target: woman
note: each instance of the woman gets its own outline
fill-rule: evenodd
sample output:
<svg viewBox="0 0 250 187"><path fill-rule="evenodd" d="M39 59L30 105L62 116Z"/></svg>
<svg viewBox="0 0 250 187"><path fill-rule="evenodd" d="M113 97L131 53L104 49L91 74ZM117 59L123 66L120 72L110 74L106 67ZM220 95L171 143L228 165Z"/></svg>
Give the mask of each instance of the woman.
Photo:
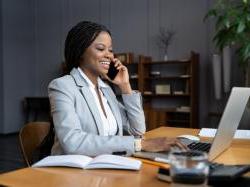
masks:
<svg viewBox="0 0 250 187"><path fill-rule="evenodd" d="M129 81L128 69L117 59L114 56L112 50L112 41L110 31L104 26L92 22L84 21L79 23L70 30L65 41L65 58L67 67L70 71L70 74L54 80L49 85L48 89L51 107L51 111L56 132L54 144L52 148L52 154L81 154L91 156L95 156L101 154L125 153L130 156L134 151L146 150L144 151L158 151L169 150L170 146L175 145L182 147L184 146L175 139L161 138L146 140L134 137L141 136L145 133L145 120L142 105L141 93L132 90ZM115 95L110 87L100 79L101 75L120 88L122 94L123 104L118 102ZM116 68L120 71L112 81L106 76L109 69L110 63L114 63Z"/></svg>

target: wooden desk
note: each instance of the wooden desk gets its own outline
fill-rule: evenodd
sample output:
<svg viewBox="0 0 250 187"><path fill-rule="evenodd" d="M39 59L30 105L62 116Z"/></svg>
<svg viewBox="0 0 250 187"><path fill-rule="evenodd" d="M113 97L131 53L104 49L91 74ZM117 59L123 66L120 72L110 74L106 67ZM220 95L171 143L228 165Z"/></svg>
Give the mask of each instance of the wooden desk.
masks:
<svg viewBox="0 0 250 187"><path fill-rule="evenodd" d="M150 164L144 163L140 171L112 170L85 170L73 168L26 168L7 173L0 175L0 183L1 185L25 187L42 186L58 186L62 187L83 186L89 186L93 187L97 186L112 187L116 187L131 186L129 187L153 186L162 187L170 186L170 184L158 180L156 176L157 176L158 167ZM221 155L214 161L230 164L250 164L250 158L249 160L250 150L250 141L244 140L238 140L233 142L232 147L230 148ZM146 133L146 137L149 138L163 136L175 136L183 134L190 134L197 135L199 131L198 129L188 129L178 128L162 127Z"/></svg>

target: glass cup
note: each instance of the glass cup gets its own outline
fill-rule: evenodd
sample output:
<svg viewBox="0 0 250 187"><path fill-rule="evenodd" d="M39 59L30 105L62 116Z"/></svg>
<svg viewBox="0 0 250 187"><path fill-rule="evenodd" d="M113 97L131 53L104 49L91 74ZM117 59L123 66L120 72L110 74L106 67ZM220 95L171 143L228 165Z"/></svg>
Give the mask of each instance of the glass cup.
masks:
<svg viewBox="0 0 250 187"><path fill-rule="evenodd" d="M184 151L171 151L169 155L170 165L170 175L173 183L184 184L187 186L187 184L197 185L201 185L206 184L206 180L208 175L209 169L207 155L205 152L197 151L188 150Z"/></svg>

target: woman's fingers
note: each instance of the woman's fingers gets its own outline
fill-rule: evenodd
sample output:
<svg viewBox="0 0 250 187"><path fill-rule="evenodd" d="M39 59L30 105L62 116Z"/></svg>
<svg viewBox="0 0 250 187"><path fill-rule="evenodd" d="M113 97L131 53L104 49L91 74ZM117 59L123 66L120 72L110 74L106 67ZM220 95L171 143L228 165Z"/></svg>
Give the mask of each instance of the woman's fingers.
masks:
<svg viewBox="0 0 250 187"><path fill-rule="evenodd" d="M148 151L155 152L164 151L168 151L173 147L175 147L181 150L188 150L187 146L185 145L179 140L175 138L171 138L161 137L162 138L149 139L143 140L143 147L142 145L143 150Z"/></svg>
<svg viewBox="0 0 250 187"><path fill-rule="evenodd" d="M116 67L118 67L123 64L121 62L119 59L115 58L113 60L115 68Z"/></svg>
<svg viewBox="0 0 250 187"><path fill-rule="evenodd" d="M166 138L166 145L167 143L166 149L169 149L169 147L177 147L182 150L187 150L188 149L186 145L185 145L179 140L175 138L170 138L172 139Z"/></svg>
<svg viewBox="0 0 250 187"><path fill-rule="evenodd" d="M114 65L118 71L119 70L125 71L126 69L126 67L122 64L120 60L116 58L113 59Z"/></svg>
<svg viewBox="0 0 250 187"><path fill-rule="evenodd" d="M181 140L176 140L176 146L182 150L188 150L188 147L184 144L181 142L179 141Z"/></svg>

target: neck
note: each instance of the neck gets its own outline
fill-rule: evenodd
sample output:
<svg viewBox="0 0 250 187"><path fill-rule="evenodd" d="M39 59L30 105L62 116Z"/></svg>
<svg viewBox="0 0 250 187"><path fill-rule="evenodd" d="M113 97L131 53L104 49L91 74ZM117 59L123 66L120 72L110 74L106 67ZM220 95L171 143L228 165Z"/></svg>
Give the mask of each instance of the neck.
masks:
<svg viewBox="0 0 250 187"><path fill-rule="evenodd" d="M97 82L98 78L98 75L96 75L93 73L85 69L80 67L81 69L84 73L90 80L94 85L96 87L97 87L98 81Z"/></svg>

